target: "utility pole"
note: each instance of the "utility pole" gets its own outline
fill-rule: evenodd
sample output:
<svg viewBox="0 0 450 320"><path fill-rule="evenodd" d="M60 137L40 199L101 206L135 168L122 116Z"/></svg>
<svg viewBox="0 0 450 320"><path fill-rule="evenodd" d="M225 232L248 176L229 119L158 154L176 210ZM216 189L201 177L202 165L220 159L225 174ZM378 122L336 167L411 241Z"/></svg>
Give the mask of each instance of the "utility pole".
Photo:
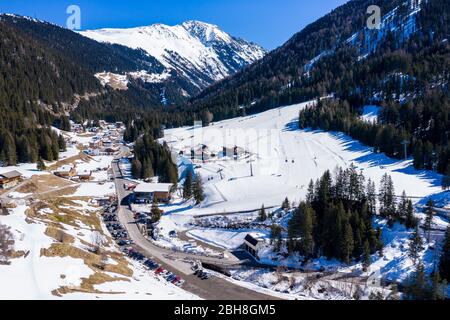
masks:
<svg viewBox="0 0 450 320"><path fill-rule="evenodd" d="M223 174L222 176L223 169L219 169L217 172L219 173L221 180L223 180Z"/></svg>
<svg viewBox="0 0 450 320"><path fill-rule="evenodd" d="M251 177L253 177L253 168L252 163L255 161L250 159L248 162L250 163L250 169Z"/></svg>
<svg viewBox="0 0 450 320"><path fill-rule="evenodd" d="M404 139L401 143L404 147L404 155L406 161L408 157L407 156L407 146L409 145L409 141L405 139L405 141Z"/></svg>

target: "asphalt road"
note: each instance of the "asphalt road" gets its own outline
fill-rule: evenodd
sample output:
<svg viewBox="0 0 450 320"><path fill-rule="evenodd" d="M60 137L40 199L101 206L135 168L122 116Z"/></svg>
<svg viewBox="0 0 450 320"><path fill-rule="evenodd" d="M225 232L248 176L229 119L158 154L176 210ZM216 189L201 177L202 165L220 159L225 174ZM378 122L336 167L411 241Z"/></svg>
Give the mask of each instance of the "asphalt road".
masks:
<svg viewBox="0 0 450 320"><path fill-rule="evenodd" d="M121 201L128 196L129 192L125 190L123 186L126 180L122 178L117 162L112 164L114 175L119 204L118 211L118 218L127 230L131 239L134 241L134 245L140 252L157 261L167 269L172 272L180 275L187 282L183 285L183 289L197 295L202 298L210 300L275 300L279 298L263 294L232 283L221 278L213 276L210 279L202 280L195 276L190 268L190 264L185 260L200 260L207 262L218 264L233 264L234 260L228 261L229 260L202 257L180 252L173 252L155 245L143 236L133 218L133 214L130 210L128 205Z"/></svg>

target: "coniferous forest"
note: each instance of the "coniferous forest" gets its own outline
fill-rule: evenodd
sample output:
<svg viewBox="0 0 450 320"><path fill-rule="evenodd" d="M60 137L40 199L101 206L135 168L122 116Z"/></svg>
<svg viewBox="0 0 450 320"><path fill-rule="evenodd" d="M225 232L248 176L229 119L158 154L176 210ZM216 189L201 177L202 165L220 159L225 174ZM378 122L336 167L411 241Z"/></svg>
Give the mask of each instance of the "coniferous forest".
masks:
<svg viewBox="0 0 450 320"><path fill-rule="evenodd" d="M347 169L337 168L333 174L329 171L325 172L322 177L315 182L311 180L306 198L294 211L288 226L288 251L300 253L306 260L323 256L340 260L348 264L353 260L370 264L370 255L377 253L382 254L383 245L381 228L373 229L373 217L378 216L387 220L388 224L392 225L397 222L403 224L408 228L413 228L418 224L413 214L413 207L411 202L404 193L400 196L396 196L391 177L386 174L381 180L379 190L376 190L374 182L365 178L362 172L357 172L354 166Z"/></svg>

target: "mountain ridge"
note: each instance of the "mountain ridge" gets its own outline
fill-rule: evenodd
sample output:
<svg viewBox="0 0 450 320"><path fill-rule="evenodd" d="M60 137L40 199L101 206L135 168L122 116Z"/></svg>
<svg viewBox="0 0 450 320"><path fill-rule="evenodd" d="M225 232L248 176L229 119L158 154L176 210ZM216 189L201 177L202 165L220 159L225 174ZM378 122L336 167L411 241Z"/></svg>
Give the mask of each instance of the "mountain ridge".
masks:
<svg viewBox="0 0 450 320"><path fill-rule="evenodd" d="M95 30L88 30L79 32L81 35L102 43L119 44L134 49L142 49L164 66L169 71L175 71L182 77L191 81L199 91L215 82L231 75L246 66L260 59L266 54L266 50L252 42L248 42L242 39L234 37L221 30L218 26L199 21L191 20L172 26L160 23L134 28L106 28Z"/></svg>

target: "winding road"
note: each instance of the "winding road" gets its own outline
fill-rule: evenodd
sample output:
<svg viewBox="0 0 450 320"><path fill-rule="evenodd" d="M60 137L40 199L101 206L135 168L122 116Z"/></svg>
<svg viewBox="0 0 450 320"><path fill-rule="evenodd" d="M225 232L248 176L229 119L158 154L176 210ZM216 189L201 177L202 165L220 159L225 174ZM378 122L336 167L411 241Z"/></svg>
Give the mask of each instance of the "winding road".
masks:
<svg viewBox="0 0 450 320"><path fill-rule="evenodd" d="M238 265L240 262L235 256L225 259L195 255L181 252L177 252L157 246L143 236L135 222L133 213L124 199L131 193L124 189L124 184L128 181L121 176L118 162L114 162L112 165L119 205L118 210L118 219L127 230L130 238L134 241L134 247L147 256L158 261L167 269L172 272L182 275L186 282L182 288L202 298L210 300L275 300L279 298L248 289L218 277L214 276L207 280L202 280L195 276L190 268L190 261L200 260L200 261L217 265Z"/></svg>

